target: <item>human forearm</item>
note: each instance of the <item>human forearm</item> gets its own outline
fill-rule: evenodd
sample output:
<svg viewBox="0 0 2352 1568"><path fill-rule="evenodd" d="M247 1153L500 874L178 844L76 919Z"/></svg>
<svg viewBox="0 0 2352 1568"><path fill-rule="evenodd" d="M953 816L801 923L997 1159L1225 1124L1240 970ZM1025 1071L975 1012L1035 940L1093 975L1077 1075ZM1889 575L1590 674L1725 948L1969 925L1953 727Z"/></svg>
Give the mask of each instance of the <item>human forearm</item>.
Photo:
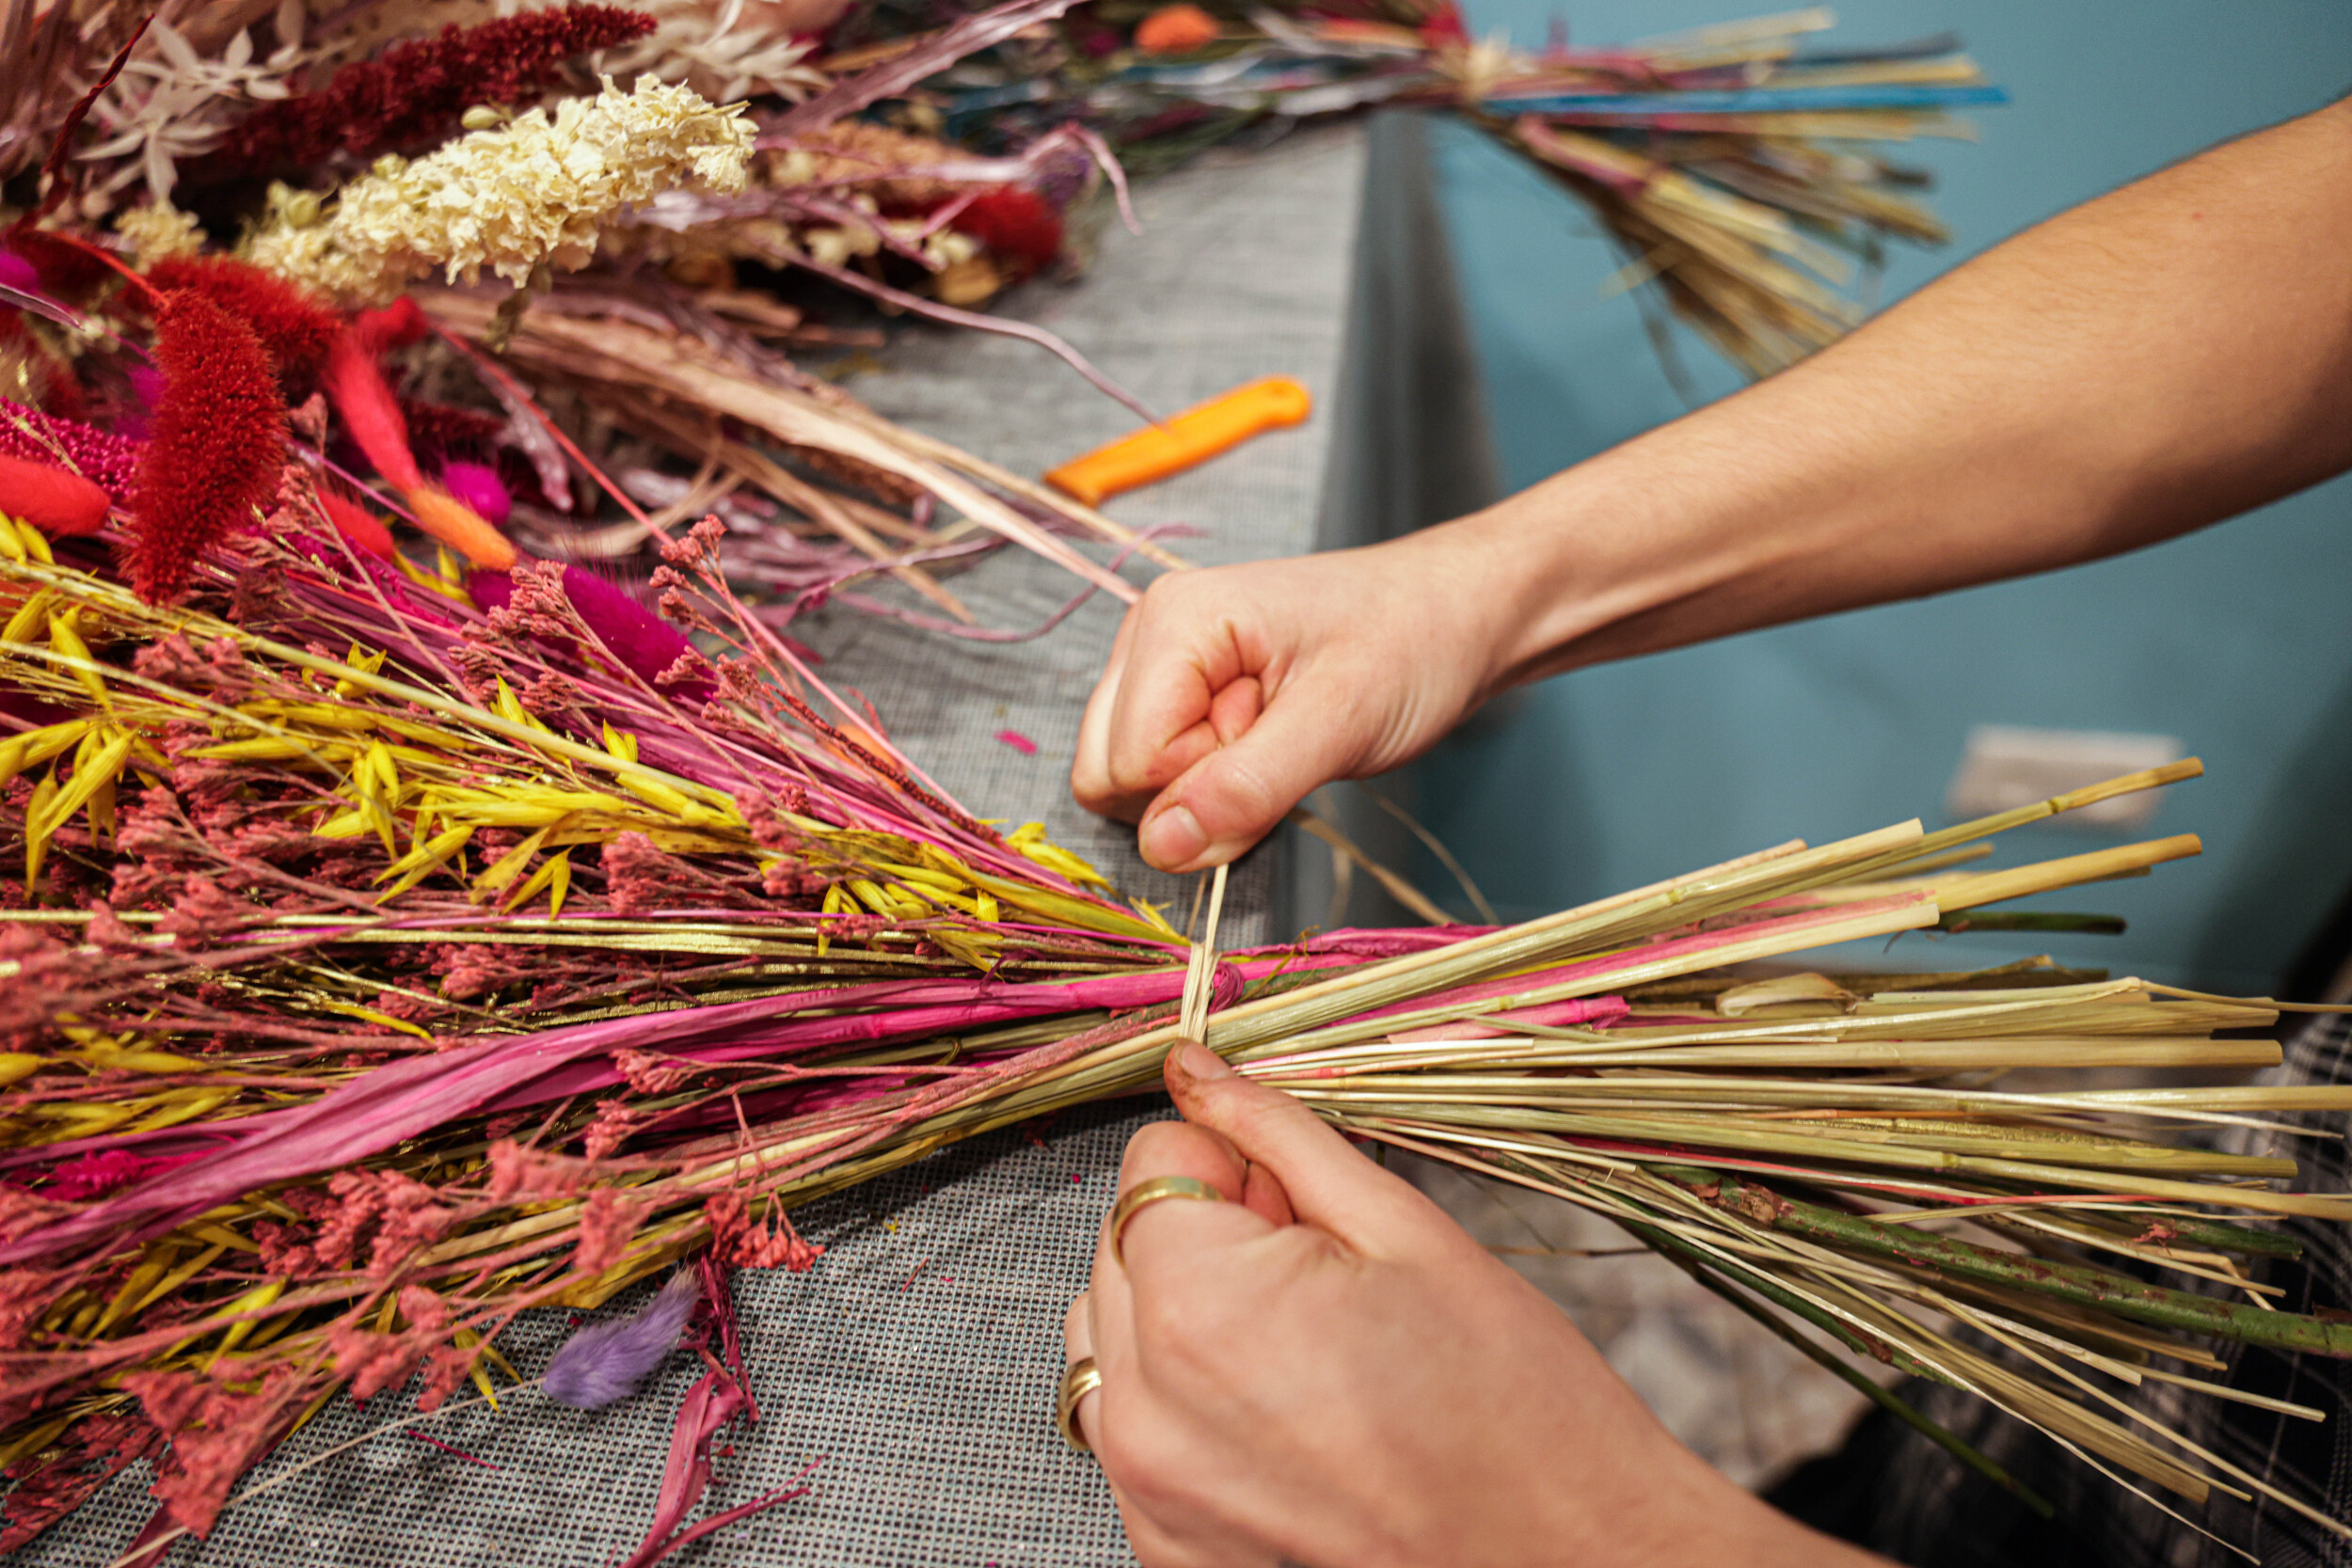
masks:
<svg viewBox="0 0 2352 1568"><path fill-rule="evenodd" d="M1791 371L1595 459L1422 541L1483 561L1489 687L1791 619L2069 564L2153 543L2272 499L2352 466L2352 109L2338 106L2219 149L2043 224L1955 271L1851 337Z"/></svg>
<svg viewBox="0 0 2352 1568"><path fill-rule="evenodd" d="M1073 790L1092 808L1139 816L1142 852L1161 868L1185 871L1232 859L1321 783L1387 770L1417 755L1487 695L1518 680L1824 612L1950 589L2113 554L2233 515L2352 466L2352 112L2339 106L2220 149L2052 221L1965 265L1814 359L1467 518L1360 550L1163 577L1127 618L1082 727Z"/></svg>

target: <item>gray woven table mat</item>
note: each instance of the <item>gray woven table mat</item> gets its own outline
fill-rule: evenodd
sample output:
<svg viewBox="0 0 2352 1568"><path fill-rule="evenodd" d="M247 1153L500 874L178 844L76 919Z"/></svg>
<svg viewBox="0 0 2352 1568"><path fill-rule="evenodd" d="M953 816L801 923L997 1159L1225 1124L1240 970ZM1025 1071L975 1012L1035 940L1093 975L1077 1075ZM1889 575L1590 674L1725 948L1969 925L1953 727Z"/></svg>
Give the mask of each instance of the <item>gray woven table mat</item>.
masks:
<svg viewBox="0 0 2352 1568"><path fill-rule="evenodd" d="M1064 1450L1049 1426L1063 1307L1080 1289L1126 1134L1166 1106L1133 1101L976 1140L800 1212L803 1233L829 1249L808 1274L743 1271L736 1286L761 1420L723 1438L706 1514L803 1479L811 1494L709 1538L671 1560L690 1564L960 1564L1026 1568L1132 1561L1099 1472ZM1315 419L1111 508L1128 525L1191 524L1204 532L1172 546L1203 564L1306 550L1322 497L1362 167L1361 138L1343 131L1300 137L1247 158L1210 159L1139 192L1144 235L1107 234L1091 274L1076 286L1033 288L1012 307L1062 335L1157 411L1169 414L1258 374L1297 375L1323 402ZM681 1355L636 1399L598 1414L564 1410L528 1392L413 1423L456 1455L394 1428L225 1517L209 1543L176 1546L169 1564L590 1566L626 1559L649 1523L675 1411L701 1369ZM824 653L828 678L865 690L915 762L980 816L1042 822L1131 894L1186 906L1191 888L1143 868L1127 834L1072 805L1065 782L1081 707L1119 618L1100 596L1045 639L970 644L834 611L796 629ZM884 414L1031 474L1132 427L1133 419L1026 342L917 330L852 388ZM112 1560L153 1511L143 1464L16 1557L21 1562L96 1568ZM955 592L992 627L1034 627L1076 591L1058 570L1008 549L954 579ZM340 1398L250 1479L262 1482L323 1449L409 1413L411 1395L391 1392L363 1410ZM1263 854L1244 864L1227 903L1226 945L1268 941L1277 866ZM530 1376L570 1329L569 1314L546 1312L515 1325L501 1347ZM1038 744L1033 757L993 737L1009 729Z"/></svg>

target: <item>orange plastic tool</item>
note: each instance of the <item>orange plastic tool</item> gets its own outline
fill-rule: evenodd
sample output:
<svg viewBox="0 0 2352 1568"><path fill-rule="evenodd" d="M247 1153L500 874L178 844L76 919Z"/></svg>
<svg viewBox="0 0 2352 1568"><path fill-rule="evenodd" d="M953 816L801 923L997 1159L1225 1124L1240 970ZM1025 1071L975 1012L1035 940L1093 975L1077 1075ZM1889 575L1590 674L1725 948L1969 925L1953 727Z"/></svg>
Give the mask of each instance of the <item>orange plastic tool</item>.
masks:
<svg viewBox="0 0 2352 1568"><path fill-rule="evenodd" d="M1286 376L1270 376L1252 381L1168 419L1163 425L1145 428L1056 467L1045 476L1047 482L1090 506L1125 491L1160 481L1218 454L1267 430L1297 425L1310 416L1312 401L1305 386Z"/></svg>

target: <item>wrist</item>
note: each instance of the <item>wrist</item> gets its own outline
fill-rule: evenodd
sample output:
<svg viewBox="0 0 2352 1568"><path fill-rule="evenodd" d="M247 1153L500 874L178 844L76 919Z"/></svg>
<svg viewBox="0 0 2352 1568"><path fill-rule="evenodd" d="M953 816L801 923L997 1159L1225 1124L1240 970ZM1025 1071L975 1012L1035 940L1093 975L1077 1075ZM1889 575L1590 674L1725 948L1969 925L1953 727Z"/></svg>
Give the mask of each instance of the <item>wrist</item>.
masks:
<svg viewBox="0 0 2352 1568"><path fill-rule="evenodd" d="M1480 561L1492 616L1487 637L1487 692L1596 662L1660 650L1883 597L1885 582L1907 586L1912 567L1884 558L1914 535L1904 515L1907 490L1868 439L1828 441L1823 432L1856 428L1834 388L1808 365L1616 447L1454 525L1469 554Z"/></svg>
<svg viewBox="0 0 2352 1568"><path fill-rule="evenodd" d="M1477 644L1483 654L1482 695L1640 649L1623 646L1625 628L1731 586L1764 564L1770 551L1789 543L1752 495L1722 494L1675 451L1685 444L1681 427L1672 426L1597 456L1454 524L1456 548L1476 565Z"/></svg>
<svg viewBox="0 0 2352 1568"><path fill-rule="evenodd" d="M1677 1445L1674 1479L1657 1487L1638 1513L1619 1516L1617 1527L1625 1531L1618 1550L1587 1556L1585 1561L1610 1560L1621 1568L1709 1568L1732 1562L1746 1568L1888 1568L1882 1560L1848 1543L1827 1537L1783 1513Z"/></svg>

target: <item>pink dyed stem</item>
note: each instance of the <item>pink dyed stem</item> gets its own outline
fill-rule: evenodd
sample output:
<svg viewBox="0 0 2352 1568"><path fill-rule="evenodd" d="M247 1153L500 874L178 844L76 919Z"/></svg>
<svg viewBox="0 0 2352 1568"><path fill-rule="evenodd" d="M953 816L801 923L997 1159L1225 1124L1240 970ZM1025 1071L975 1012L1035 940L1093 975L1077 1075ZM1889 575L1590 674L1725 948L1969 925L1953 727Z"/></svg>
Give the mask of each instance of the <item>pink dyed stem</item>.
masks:
<svg viewBox="0 0 2352 1568"><path fill-rule="evenodd" d="M501 1467L445 1442L412 1428L405 1430L405 1435L429 1445L468 1462L489 1470L498 1471Z"/></svg>
<svg viewBox="0 0 2352 1568"><path fill-rule="evenodd" d="M860 274L798 254L790 258L791 263L851 290L889 303L912 313L951 325L1020 339L1036 344L1066 362L1092 386L1155 427L1163 422L1147 405L1109 378L1068 342L1045 329L1008 318L960 309L877 282ZM1136 596L1131 587L1121 594L1131 602Z"/></svg>
<svg viewBox="0 0 2352 1568"><path fill-rule="evenodd" d="M437 1054L390 1062L310 1104L250 1117L220 1130L236 1140L63 1220L0 1244L0 1266L72 1247L121 1225L155 1215L167 1228L243 1193L355 1164L467 1114L541 1103L626 1080L614 1068L581 1058L656 1044L699 1060L726 1061L848 1042L901 1039L1060 1012L1143 1006L1174 999L1183 985L1182 972L1164 970L1073 981L1013 985L988 979L886 982L803 992L788 1004L793 1012L890 1002L891 1011L793 1021L747 1037L743 1032L778 1012L774 999L637 1016L487 1040ZM1228 966L1218 978L1237 997L1243 977Z"/></svg>
<svg viewBox="0 0 2352 1568"><path fill-rule="evenodd" d="M683 1400L675 1425L652 1523L644 1542L622 1568L647 1568L675 1548L671 1541L688 1513L707 1488L712 1476L708 1447L715 1434L743 1408L744 1395L732 1379L715 1371L696 1383Z"/></svg>

